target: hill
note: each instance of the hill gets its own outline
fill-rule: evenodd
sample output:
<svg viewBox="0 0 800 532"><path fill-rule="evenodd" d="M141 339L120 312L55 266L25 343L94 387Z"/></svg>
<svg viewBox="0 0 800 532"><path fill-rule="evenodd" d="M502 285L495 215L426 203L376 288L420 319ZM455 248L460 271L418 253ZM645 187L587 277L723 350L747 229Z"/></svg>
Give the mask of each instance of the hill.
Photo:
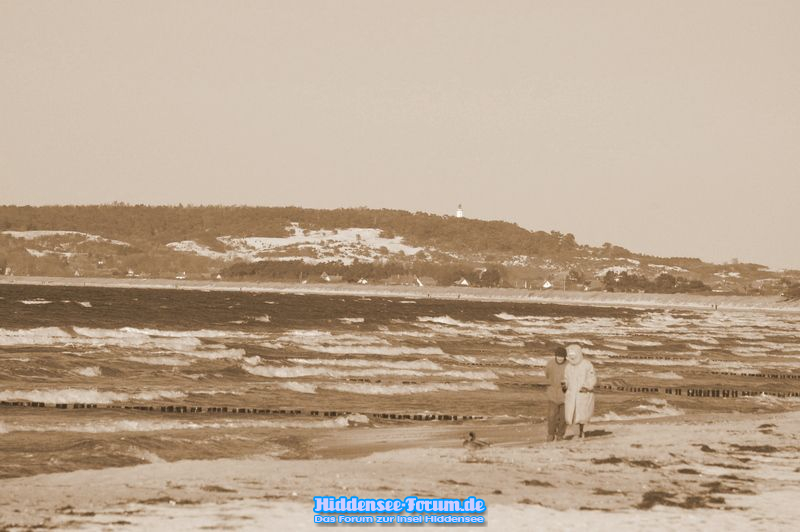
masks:
<svg viewBox="0 0 800 532"><path fill-rule="evenodd" d="M775 293L791 289L800 278L797 272L774 272L755 264L714 265L692 258L661 258L638 254L610 243L598 248L578 244L572 234L528 230L506 221L488 221L394 210L358 208L327 210L286 207L192 206L154 206L116 204L88 206L0 206L0 273L20 275L174 277L340 282L451 284L457 282L483 286L518 286L660 292L721 291L732 293Z"/></svg>

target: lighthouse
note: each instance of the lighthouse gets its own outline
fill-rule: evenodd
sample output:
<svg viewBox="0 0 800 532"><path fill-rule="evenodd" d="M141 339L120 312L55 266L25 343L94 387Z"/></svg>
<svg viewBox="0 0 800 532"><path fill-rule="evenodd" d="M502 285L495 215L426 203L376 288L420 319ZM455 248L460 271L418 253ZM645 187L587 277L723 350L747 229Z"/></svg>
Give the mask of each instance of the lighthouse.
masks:
<svg viewBox="0 0 800 532"><path fill-rule="evenodd" d="M463 218L463 211L462 206L463 205L459 204L456 213L456 217L459 218Z"/></svg>

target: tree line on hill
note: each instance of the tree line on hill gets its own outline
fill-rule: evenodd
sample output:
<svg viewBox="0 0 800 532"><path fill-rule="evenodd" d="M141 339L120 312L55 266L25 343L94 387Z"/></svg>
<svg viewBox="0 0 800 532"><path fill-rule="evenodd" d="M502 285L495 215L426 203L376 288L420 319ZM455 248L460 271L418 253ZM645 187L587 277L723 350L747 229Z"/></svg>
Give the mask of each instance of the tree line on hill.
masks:
<svg viewBox="0 0 800 532"><path fill-rule="evenodd" d="M549 255L573 252L579 247L573 235L556 232L530 231L508 222L449 217L425 213L385 209L350 208L327 210L290 207L204 206L152 206L116 203L108 205L76 206L0 206L0 230L32 230L53 229L79 231L128 242L140 248L150 248L181 240L193 240L219 251L223 245L215 239L222 235L279 237L288 236L287 226L296 222L305 230L336 229L359 227L380 229L384 237L402 236L407 244L459 253L495 253L529 255Z"/></svg>
<svg viewBox="0 0 800 532"><path fill-rule="evenodd" d="M472 268L465 264L453 263L444 264L427 262L406 262L392 261L371 263L355 261L351 264L332 262L313 264L306 263L300 260L289 261L267 261L234 264L221 271L222 278L235 280L294 281L305 281L318 282L324 274L339 278L344 282L355 283L363 279L372 284L390 283L403 281L407 284L413 283L415 279L433 279L437 285L451 285L463 279L471 286L486 287L503 286L505 278L505 269L500 265L491 265L481 268Z"/></svg>
<svg viewBox="0 0 800 532"><path fill-rule="evenodd" d="M666 293L710 292L711 288L699 280L692 280L666 273L661 273L653 279L649 279L645 276L627 272L616 273L612 271L608 271L603 278L603 285L606 290L613 292L633 292Z"/></svg>

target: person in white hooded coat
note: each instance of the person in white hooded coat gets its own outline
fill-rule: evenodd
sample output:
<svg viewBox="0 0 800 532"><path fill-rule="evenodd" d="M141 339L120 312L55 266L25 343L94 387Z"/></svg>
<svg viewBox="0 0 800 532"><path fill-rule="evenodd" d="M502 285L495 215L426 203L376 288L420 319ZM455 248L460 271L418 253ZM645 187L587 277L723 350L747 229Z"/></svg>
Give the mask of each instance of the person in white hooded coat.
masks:
<svg viewBox="0 0 800 532"><path fill-rule="evenodd" d="M594 368L591 362L583 358L581 345L574 344L567 347L567 366L564 373L567 389L565 393L565 419L567 424L579 424L579 437L583 438L584 426L590 419L594 410L594 395L593 390L596 384L596 378Z"/></svg>

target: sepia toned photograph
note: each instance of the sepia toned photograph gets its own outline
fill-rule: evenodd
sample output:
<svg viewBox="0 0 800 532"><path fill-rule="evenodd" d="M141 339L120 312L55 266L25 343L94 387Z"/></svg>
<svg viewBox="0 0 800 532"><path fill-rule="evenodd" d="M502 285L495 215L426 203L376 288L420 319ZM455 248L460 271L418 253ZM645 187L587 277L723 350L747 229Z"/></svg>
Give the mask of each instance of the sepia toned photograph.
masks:
<svg viewBox="0 0 800 532"><path fill-rule="evenodd" d="M0 0L0 531L284 531L441 529L516 531L795 531L800 513L800 2L789 0L564 1L479 0Z"/></svg>

